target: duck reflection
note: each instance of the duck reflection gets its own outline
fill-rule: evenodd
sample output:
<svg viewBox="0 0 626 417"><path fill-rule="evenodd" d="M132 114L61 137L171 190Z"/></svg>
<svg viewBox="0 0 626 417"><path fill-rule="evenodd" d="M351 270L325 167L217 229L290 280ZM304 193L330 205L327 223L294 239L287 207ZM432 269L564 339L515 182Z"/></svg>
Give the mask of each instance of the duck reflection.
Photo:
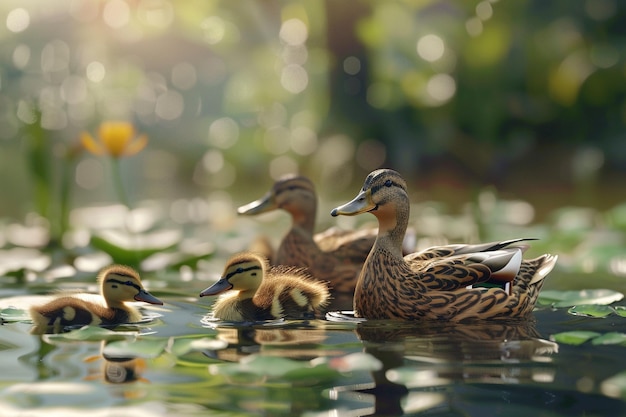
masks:
<svg viewBox="0 0 626 417"><path fill-rule="evenodd" d="M484 322L468 324L444 324L428 325L379 321L368 321L359 324L356 330L358 337L363 341L366 351L382 362L382 369L372 372L373 385L355 391L374 395L374 415L395 416L445 406L445 390L439 391L432 388L450 386L459 382L485 384L513 384L549 382L554 378L554 369L550 366L551 354L558 352L558 344L540 338L533 322L505 323Z"/></svg>
<svg viewBox="0 0 626 417"><path fill-rule="evenodd" d="M319 356L318 344L323 343L327 336L324 329L300 324L296 327L264 328L263 325L255 326L221 327L217 325L218 338L228 343L226 348L218 350L204 352L207 356L230 362L238 362L241 358L251 354L263 352L264 355L286 357L294 359L309 360Z"/></svg>
<svg viewBox="0 0 626 417"><path fill-rule="evenodd" d="M104 382L115 384L121 384L135 382L150 382L142 376L146 368L146 364L145 359L131 356L110 356L105 353L105 347L108 342L102 342L100 355L89 357L84 361L88 363L102 361L101 367L97 370L92 370L85 379L90 380L102 379Z"/></svg>

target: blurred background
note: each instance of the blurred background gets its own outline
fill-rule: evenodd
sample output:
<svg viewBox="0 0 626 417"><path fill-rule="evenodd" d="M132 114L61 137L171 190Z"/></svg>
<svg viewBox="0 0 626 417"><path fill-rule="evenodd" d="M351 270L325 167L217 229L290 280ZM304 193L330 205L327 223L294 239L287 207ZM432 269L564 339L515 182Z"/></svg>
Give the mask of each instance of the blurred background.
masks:
<svg viewBox="0 0 626 417"><path fill-rule="evenodd" d="M78 138L83 130L95 135L99 124L110 119L128 121L149 137L149 145L137 155L123 159L120 164L130 201L195 199L205 205L224 198L241 205L258 197L282 174L296 171L313 178L323 199L335 201L353 197L368 171L387 166L402 172L414 190L413 199L445 201L453 205L476 199L486 187L498 196L529 201L538 220L560 206L579 205L605 210L623 201L623 180L626 169L626 25L626 3L616 0L428 1L329 1L5 0L0 3L0 160L1 218L21 219L33 211L51 219L64 194L73 208L117 201L109 176L108 159L82 151Z"/></svg>

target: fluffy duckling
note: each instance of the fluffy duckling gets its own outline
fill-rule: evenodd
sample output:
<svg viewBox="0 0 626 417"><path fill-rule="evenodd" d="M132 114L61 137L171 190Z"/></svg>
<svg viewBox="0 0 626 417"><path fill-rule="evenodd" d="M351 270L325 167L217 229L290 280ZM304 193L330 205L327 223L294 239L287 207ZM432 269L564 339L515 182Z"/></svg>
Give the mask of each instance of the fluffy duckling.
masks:
<svg viewBox="0 0 626 417"><path fill-rule="evenodd" d="M269 267L268 260L261 255L247 252L233 256L227 263L221 279L200 293L200 297L217 295L232 290L218 298L213 307L213 317L229 321L258 321L284 318L289 319L313 318L316 312L327 304L329 296L328 288L324 283L314 280L300 269L291 267L281 266Z"/></svg>
<svg viewBox="0 0 626 417"><path fill-rule="evenodd" d="M278 209L286 210L292 216L292 227L284 237L272 261L273 264L307 268L309 273L315 278L328 281L334 291L345 293L353 292L359 272L376 238L376 230L372 229L353 232L332 228L322 233L314 234L317 205L317 197L313 183L307 177L288 175L275 182L271 190L260 199L238 208L238 214L254 215Z"/></svg>
<svg viewBox="0 0 626 417"><path fill-rule="evenodd" d="M368 175L361 190L353 200L332 210L331 215L355 215L367 212L372 213L378 219L379 227L378 237L364 265L357 284L354 297L354 310L356 315L370 319L401 319L405 320L438 319L453 321L472 319L482 319L524 317L532 311L545 277L555 265L557 257L547 254L534 259L522 260L522 254L526 246L515 245L526 239L475 245L451 245L432 248L402 257L402 241L408 222L410 204L405 181L396 171L381 168ZM487 283L491 288L475 287Z"/></svg>
<svg viewBox="0 0 626 417"><path fill-rule="evenodd" d="M34 323L33 333L44 333L51 328L55 332L59 332L63 327L75 325L109 325L140 321L142 317L139 311L124 302L131 301L142 301L152 304L163 305L161 301L146 291L143 287L138 273L132 268L121 265L111 265L101 270L97 278L100 285L100 293L104 303L87 299L92 294L79 294L61 295L43 305L31 307L30 314Z"/></svg>

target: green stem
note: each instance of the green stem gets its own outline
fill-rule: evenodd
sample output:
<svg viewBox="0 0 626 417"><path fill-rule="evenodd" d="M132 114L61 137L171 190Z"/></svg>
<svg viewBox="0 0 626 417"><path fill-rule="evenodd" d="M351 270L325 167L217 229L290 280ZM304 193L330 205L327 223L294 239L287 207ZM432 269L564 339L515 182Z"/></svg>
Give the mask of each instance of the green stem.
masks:
<svg viewBox="0 0 626 417"><path fill-rule="evenodd" d="M124 186L123 179L121 173L121 169L119 161L119 158L111 158L113 174L114 186L122 204L124 204L129 211L131 209L129 201Z"/></svg>

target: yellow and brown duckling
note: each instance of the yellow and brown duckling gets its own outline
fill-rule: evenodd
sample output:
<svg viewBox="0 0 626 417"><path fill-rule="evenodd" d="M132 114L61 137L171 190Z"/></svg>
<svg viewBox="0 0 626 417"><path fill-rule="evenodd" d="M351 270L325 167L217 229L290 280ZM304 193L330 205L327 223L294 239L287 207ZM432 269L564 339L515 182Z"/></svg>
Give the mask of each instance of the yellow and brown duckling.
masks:
<svg viewBox="0 0 626 417"><path fill-rule="evenodd" d="M318 279L328 281L334 292L351 293L354 289L359 272L376 238L376 229L364 230L353 232L332 228L322 233L314 234L317 205L317 197L313 183L304 176L288 175L275 182L271 190L260 199L238 208L238 214L254 215L278 209L286 210L292 216L292 227L282 240L281 244L272 260L272 264L305 267L312 276Z"/></svg>
<svg viewBox="0 0 626 417"><path fill-rule="evenodd" d="M557 260L556 256L545 254L535 259L523 260L522 255L527 246L519 244L523 239L475 245L451 245L432 248L402 257L402 241L408 223L410 202L405 181L397 172L389 169L379 169L368 175L361 190L353 200L332 210L331 215L355 215L367 212L371 213L378 219L379 229L378 236L359 277L354 296L354 310L356 315L368 319L395 319L410 320L437 319L455 321L482 319L523 317L532 312L545 277L553 268Z"/></svg>
<svg viewBox="0 0 626 417"><path fill-rule="evenodd" d="M228 321L256 321L280 319L300 319L313 318L317 312L327 304L329 296L327 285L322 282L314 280L300 268L281 266L270 267L266 258L259 254L244 252L236 255L229 259L222 276L217 282L200 293L200 297L222 294L216 301L213 307L213 317Z"/></svg>
<svg viewBox="0 0 626 417"><path fill-rule="evenodd" d="M33 333L44 333L50 329L55 332L59 332L63 327L78 325L113 325L140 321L142 317L140 311L125 303L131 301L141 301L151 304L163 305L163 303L144 289L138 273L130 267L121 265L111 265L101 270L97 278L100 285L101 300L96 300L93 294L75 294L59 295L46 304L31 307L30 314L34 324Z"/></svg>

